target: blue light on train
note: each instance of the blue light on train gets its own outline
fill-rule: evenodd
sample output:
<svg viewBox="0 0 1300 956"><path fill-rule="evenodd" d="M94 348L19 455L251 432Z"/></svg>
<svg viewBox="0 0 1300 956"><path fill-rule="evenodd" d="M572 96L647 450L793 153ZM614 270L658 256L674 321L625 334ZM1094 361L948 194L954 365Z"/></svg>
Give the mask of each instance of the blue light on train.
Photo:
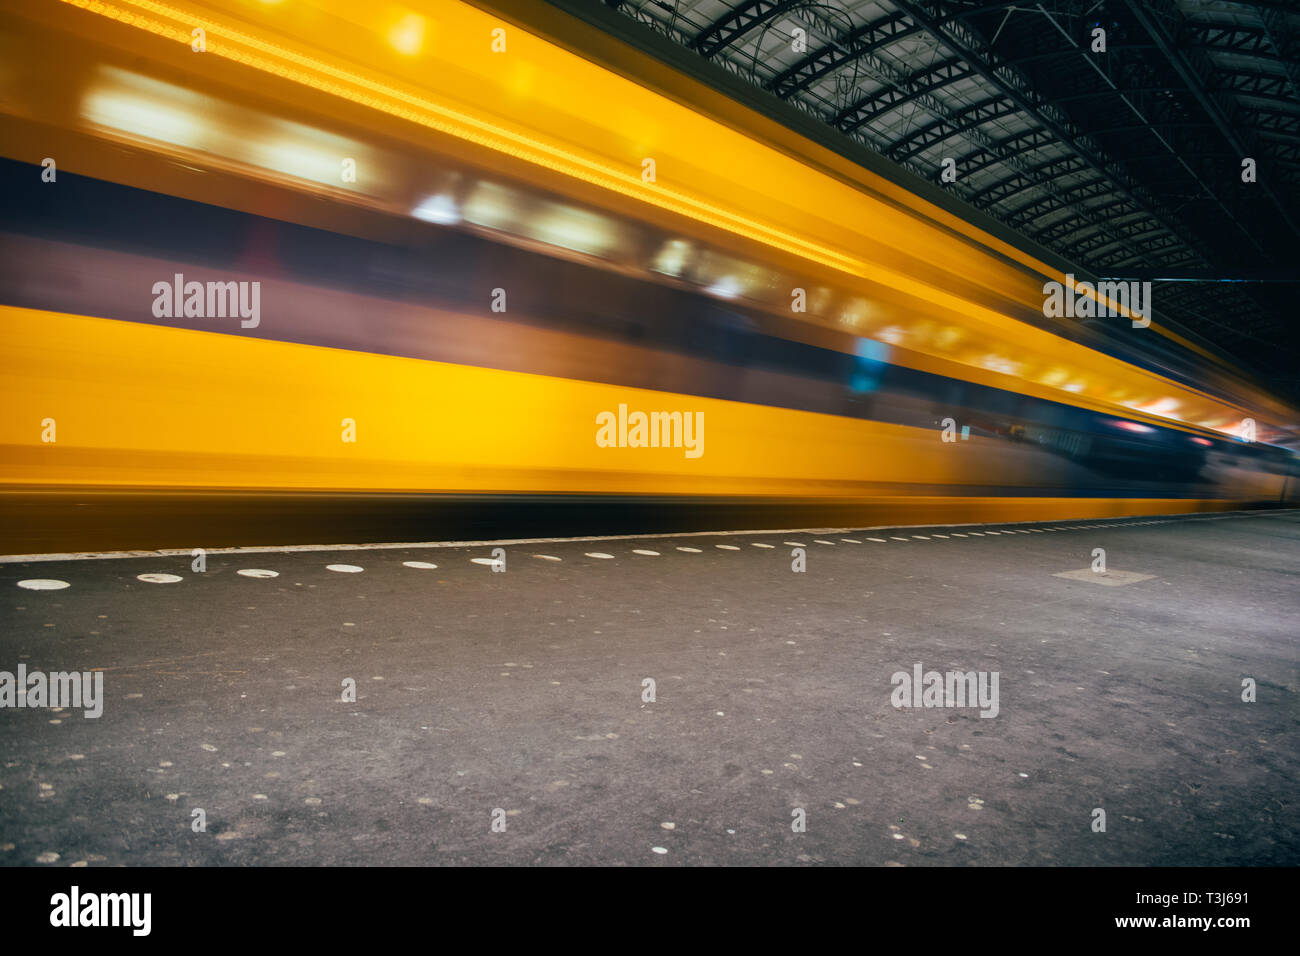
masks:
<svg viewBox="0 0 1300 956"><path fill-rule="evenodd" d="M871 338L858 338L855 343L854 352L853 369L850 380L850 387L852 391L860 393L874 391L879 388L885 367L889 362L891 347L886 343Z"/></svg>

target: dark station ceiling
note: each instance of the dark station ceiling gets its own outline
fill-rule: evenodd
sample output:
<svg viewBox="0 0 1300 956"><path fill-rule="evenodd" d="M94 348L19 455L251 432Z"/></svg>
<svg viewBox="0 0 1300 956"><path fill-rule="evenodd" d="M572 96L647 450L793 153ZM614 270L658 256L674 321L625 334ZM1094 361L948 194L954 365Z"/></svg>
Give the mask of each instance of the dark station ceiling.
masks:
<svg viewBox="0 0 1300 956"><path fill-rule="evenodd" d="M1300 70L1300 2L1204 0L1048 0L1016 3L951 0L604 0L616 10L931 182L939 182L943 158L955 159L958 179L943 188L1022 235L1099 277L1162 279L1154 294L1157 314L1192 333L1294 402L1300 397ZM1256 182L1242 182L1244 159L1254 159ZM1105 52L1094 51L1098 28L1105 31Z"/></svg>

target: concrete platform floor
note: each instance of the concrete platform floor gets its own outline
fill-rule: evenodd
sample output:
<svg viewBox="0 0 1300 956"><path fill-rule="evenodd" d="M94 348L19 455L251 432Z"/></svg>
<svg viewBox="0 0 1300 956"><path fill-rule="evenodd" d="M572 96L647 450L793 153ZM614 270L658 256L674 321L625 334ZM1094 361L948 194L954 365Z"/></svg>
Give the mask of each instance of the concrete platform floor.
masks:
<svg viewBox="0 0 1300 956"><path fill-rule="evenodd" d="M1300 513L1263 513L1009 526L729 534L505 545L506 572L491 569L492 546L209 554L205 573L193 573L189 556L0 564L0 671L103 671L103 716L28 707L0 711L0 865L438 864L1297 865L1300 856ZM892 674L924 670L998 673L997 716L969 707L894 707ZM20 580L66 581L62 590L23 590ZM169 584L138 580L149 572L179 576ZM1107 574L1092 572L1096 548L1104 549ZM355 680L356 702L341 701L345 679ZM806 572L792 571L795 547L806 553ZM1242 702L1244 679L1255 681L1255 702ZM1105 810L1106 832L1093 832L1096 808ZM206 832L193 832L194 810L204 810ZM655 701L643 700L645 678L655 681Z"/></svg>

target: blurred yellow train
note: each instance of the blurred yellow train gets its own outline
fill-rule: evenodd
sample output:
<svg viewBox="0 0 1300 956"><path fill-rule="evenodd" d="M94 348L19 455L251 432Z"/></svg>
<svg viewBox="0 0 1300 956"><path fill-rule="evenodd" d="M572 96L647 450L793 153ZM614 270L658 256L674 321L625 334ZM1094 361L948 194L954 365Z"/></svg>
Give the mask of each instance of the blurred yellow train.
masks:
<svg viewBox="0 0 1300 956"><path fill-rule="evenodd" d="M6 333L0 379L0 487L10 495L79 490L455 495L460 500L755 503L761 509L716 514L716 523L779 523L807 504L830 504L840 523L1015 520L1223 509L1296 500L1296 412L1165 327L1045 318L1044 283L1064 279L1051 265L811 143L797 152L699 113L464 3L358 5L340 0L196 3L143 0L0 1L0 169L7 201L0 215L0 312ZM708 435L695 456L657 432L686 420Z"/></svg>

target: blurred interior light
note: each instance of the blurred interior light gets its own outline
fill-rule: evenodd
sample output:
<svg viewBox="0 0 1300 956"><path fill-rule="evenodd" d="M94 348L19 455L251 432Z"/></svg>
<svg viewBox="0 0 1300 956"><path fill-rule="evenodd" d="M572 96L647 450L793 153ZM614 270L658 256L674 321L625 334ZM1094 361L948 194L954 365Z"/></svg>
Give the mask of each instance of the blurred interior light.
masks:
<svg viewBox="0 0 1300 956"><path fill-rule="evenodd" d="M427 198L420 205L413 209L411 215L416 218L428 222L438 224L454 224L461 221L460 213L451 197L439 194Z"/></svg>
<svg viewBox="0 0 1300 956"><path fill-rule="evenodd" d="M462 214L466 221L500 231L513 233L522 219L524 203L512 190L497 184L484 181L477 184L463 205Z"/></svg>
<svg viewBox="0 0 1300 956"><path fill-rule="evenodd" d="M982 359L980 364L987 369L1009 375L1016 374L1020 366L1011 360L995 354L988 354Z"/></svg>
<svg viewBox="0 0 1300 956"><path fill-rule="evenodd" d="M204 115L203 98L182 88L116 69L101 70L106 83L93 87L82 103L82 115L92 123L138 136L191 148L200 148L205 126L200 116Z"/></svg>
<svg viewBox="0 0 1300 956"><path fill-rule="evenodd" d="M1174 413L1179 409L1179 402L1173 398L1167 397L1159 399L1152 403L1141 408L1141 410L1153 415L1165 417L1174 417Z"/></svg>
<svg viewBox="0 0 1300 956"><path fill-rule="evenodd" d="M657 255L652 266L653 270L662 274L680 278L684 273L691 251L691 245L687 240L679 239L673 239L666 242Z"/></svg>
<svg viewBox="0 0 1300 956"><path fill-rule="evenodd" d="M869 312L868 305L866 301L858 296L849 300L841 311L839 319L840 323L851 328L857 328L866 318Z"/></svg>
<svg viewBox="0 0 1300 956"><path fill-rule="evenodd" d="M1131 432L1141 434L1152 433L1156 430L1147 425L1125 420L1117 420L1112 423L1115 427Z"/></svg>
<svg viewBox="0 0 1300 956"><path fill-rule="evenodd" d="M738 296L742 290L740 283L735 277L725 276L706 288L707 293L727 298L734 298Z"/></svg>
<svg viewBox="0 0 1300 956"><path fill-rule="evenodd" d="M552 245L592 255L607 257L617 247L618 241L614 224L607 218L585 210L556 203L547 203L543 212L528 222L527 231L531 237Z"/></svg>
<svg viewBox="0 0 1300 956"><path fill-rule="evenodd" d="M1211 447L1213 443L1209 440L1199 436L1192 436L1191 441L1197 444L1207 447Z"/></svg>
<svg viewBox="0 0 1300 956"><path fill-rule="evenodd" d="M418 53L423 45L425 30L425 19L416 14L412 13L403 17L394 24L388 35L389 44L399 52L408 56L412 56Z"/></svg>
<svg viewBox="0 0 1300 956"><path fill-rule="evenodd" d="M320 151L298 140L281 139L250 143L248 157L255 165L293 177L327 185L341 185L341 161L343 157L338 153Z"/></svg>

